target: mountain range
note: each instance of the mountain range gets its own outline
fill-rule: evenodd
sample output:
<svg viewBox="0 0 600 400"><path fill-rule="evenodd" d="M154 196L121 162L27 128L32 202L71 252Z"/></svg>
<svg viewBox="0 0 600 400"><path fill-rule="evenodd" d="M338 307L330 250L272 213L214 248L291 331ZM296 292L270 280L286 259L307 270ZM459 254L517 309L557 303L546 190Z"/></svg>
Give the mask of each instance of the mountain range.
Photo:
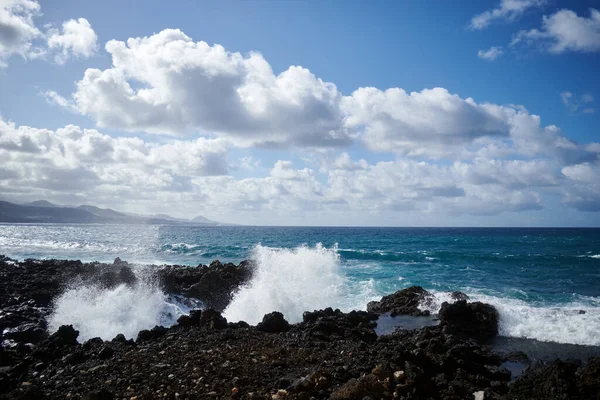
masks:
<svg viewBox="0 0 600 400"><path fill-rule="evenodd" d="M65 206L54 204L45 200L40 200L25 204L18 204L0 200L0 222L17 223L93 223L122 224L168 224L197 225L208 226L227 225L206 218L202 216L198 216L190 220L172 217L166 214L160 214L148 216L120 212L107 208L100 208L92 205L70 206Z"/></svg>

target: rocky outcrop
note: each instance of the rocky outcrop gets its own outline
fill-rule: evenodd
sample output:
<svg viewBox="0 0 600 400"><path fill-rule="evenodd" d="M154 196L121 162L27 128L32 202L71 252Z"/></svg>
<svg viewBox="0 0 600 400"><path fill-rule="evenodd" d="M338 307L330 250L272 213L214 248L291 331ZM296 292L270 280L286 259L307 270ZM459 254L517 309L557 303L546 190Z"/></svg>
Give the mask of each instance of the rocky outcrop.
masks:
<svg viewBox="0 0 600 400"><path fill-rule="evenodd" d="M162 285L167 292L181 294L201 300L207 308L223 311L230 302L235 291L241 286L249 282L252 276L254 267L250 261L243 261L237 266L231 263L223 264L217 260L212 262L209 266L203 265L196 267L168 266L158 269L157 274Z"/></svg>
<svg viewBox="0 0 600 400"><path fill-rule="evenodd" d="M493 306L479 302L467 303L467 300L460 300L452 304L444 302L438 314L442 326L449 333L457 334L481 340L490 339L498 334L498 330L499 316L497 311Z"/></svg>
<svg viewBox="0 0 600 400"><path fill-rule="evenodd" d="M285 319L282 313L275 311L264 316L262 322L256 325L257 330L265 332L276 333L286 332L290 330L290 325Z"/></svg>
<svg viewBox="0 0 600 400"><path fill-rule="evenodd" d="M118 335L110 342L95 338L79 344L77 330L70 326L62 326L53 335L21 339L17 336L0 346L0 399L63 399L67 396L73 399L184 399L207 398L260 399L462 399L599 399L600 359L591 359L585 364L563 361L533 366L511 383L511 373L501 365L507 358L493 353L472 339L488 337L497 329L497 316L492 306L460 300L455 304L444 304L440 313L441 324L416 330L400 330L378 338L374 331L377 312L354 311L346 313L330 308L304 313L302 322L290 325L281 313L275 312L266 315L256 328L243 322L229 323L217 310L195 310L180 318L174 327L157 327L139 332L136 341ZM8 263L0 259L0 274L14 280L16 288L25 288L20 298L11 289L11 281L0 280L9 293L3 297L1 323L20 326L38 317L41 324L46 296L39 296L40 304L32 297L31 293L44 293L35 276L30 286L17 274L40 262ZM163 267L166 287L174 293L185 293L203 278L211 267L175 271L176 267ZM413 288L400 295L385 298L369 309L384 312L415 310L419 302L428 300L423 288ZM233 282L244 275L235 265L214 264L224 281ZM125 266L121 260L108 268L118 276ZM50 262L40 269L45 277L58 264ZM74 268L85 274L89 264L73 264ZM215 286L224 294L231 287L229 283ZM55 293L51 284L46 295ZM125 278L115 281L127 284Z"/></svg>
<svg viewBox="0 0 600 400"><path fill-rule="evenodd" d="M380 301L372 301L367 304L367 311L379 314L389 313L392 317L398 315L411 315L415 316L430 315L429 311L425 310L420 310L419 306L432 298L430 293L419 286L413 286L383 297Z"/></svg>
<svg viewBox="0 0 600 400"><path fill-rule="evenodd" d="M374 330L378 316L374 313L361 311L352 311L348 313L343 313L339 309L325 308L327 309L310 312L304 312L303 317L303 322L297 326L296 331L307 339L313 338L328 341L349 339L353 339L370 342L374 342L377 336Z"/></svg>

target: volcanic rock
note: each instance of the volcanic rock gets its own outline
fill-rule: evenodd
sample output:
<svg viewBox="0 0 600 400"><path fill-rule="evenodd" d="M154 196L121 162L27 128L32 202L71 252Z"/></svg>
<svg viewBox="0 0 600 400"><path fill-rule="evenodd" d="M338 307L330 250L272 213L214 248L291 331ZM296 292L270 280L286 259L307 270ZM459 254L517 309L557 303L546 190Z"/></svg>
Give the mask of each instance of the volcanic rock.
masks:
<svg viewBox="0 0 600 400"><path fill-rule="evenodd" d="M443 303L438 315L442 326L445 327L448 333L458 334L482 340L492 338L498 334L498 326L499 316L497 311L493 306L479 302L467 303L467 300L460 300L452 304L445 302Z"/></svg>
<svg viewBox="0 0 600 400"><path fill-rule="evenodd" d="M264 315L262 322L257 324L257 330L265 332L276 333L286 332L290 330L290 326L288 322L284 318L283 314L279 312L275 311L268 314Z"/></svg>
<svg viewBox="0 0 600 400"><path fill-rule="evenodd" d="M422 303L433 297L430 293L419 286L414 286L400 290L390 295L384 297L379 301L372 301L367 304L367 311L379 314L389 313L391 316L402 315L424 316L429 315L429 311L420 310L419 307Z"/></svg>

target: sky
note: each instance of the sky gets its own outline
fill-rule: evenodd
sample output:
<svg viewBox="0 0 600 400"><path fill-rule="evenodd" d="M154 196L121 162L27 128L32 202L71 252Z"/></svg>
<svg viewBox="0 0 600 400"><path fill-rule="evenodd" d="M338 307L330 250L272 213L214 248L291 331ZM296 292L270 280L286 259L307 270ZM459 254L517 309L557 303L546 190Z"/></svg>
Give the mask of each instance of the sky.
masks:
<svg viewBox="0 0 600 400"><path fill-rule="evenodd" d="M200 215L220 222L259 225L445 226L600 226L600 3L594 1L528 0L401 1L148 1L0 0L0 199L22 203L43 199L66 205L91 204L123 211L191 218Z"/></svg>

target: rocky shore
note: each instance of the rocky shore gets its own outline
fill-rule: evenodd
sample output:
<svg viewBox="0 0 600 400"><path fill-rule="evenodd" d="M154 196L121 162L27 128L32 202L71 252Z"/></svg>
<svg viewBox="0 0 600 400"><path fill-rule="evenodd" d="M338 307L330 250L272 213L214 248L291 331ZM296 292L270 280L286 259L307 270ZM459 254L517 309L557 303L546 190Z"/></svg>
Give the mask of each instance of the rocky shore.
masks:
<svg viewBox="0 0 600 400"><path fill-rule="evenodd" d="M367 311L343 312L331 309L304 312L302 323L291 324L278 312L268 313L256 327L242 322L228 322L220 313L230 301L235 290L252 278L253 264L246 261L238 265L215 262L206 267L162 266L153 267L152 276L165 293L193 298L202 302L207 308L180 317L176 325L140 331L135 341L118 334L113 340L90 339L80 344L77 330L71 326L62 326L54 333L48 332L47 321L55 299L74 281L110 288L120 284L135 285L139 279L126 262L117 259L111 264L50 260L25 260L21 262L0 256L0 328L2 344L0 348L0 399L186 399L209 398L264 399L600 399L600 358L590 358L587 362L563 360L531 364L524 353L496 354L485 344L498 333L498 313L491 305L469 301L465 293L452 293L455 303L444 303L438 315L439 325L413 330L399 330L379 337L374 330L380 317L392 315L424 316L418 305L428 302L432 295L418 286L402 290L367 305ZM506 367L512 362L527 364L524 374L515 378Z"/></svg>

